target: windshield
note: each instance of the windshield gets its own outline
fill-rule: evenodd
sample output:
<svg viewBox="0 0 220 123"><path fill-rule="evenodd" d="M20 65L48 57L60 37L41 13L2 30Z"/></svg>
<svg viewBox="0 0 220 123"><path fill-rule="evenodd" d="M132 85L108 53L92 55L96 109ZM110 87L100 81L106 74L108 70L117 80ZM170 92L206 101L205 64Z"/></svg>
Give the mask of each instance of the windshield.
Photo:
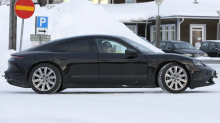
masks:
<svg viewBox="0 0 220 123"><path fill-rule="evenodd" d="M131 45L136 48L143 53L155 53L155 52L151 50L151 49L146 46L141 44L138 42L136 42L132 40L125 38L126 41ZM149 46L153 46L150 44L149 42Z"/></svg>
<svg viewBox="0 0 220 123"><path fill-rule="evenodd" d="M177 49L197 49L190 44L185 42L175 42L177 43L173 43L174 47Z"/></svg>

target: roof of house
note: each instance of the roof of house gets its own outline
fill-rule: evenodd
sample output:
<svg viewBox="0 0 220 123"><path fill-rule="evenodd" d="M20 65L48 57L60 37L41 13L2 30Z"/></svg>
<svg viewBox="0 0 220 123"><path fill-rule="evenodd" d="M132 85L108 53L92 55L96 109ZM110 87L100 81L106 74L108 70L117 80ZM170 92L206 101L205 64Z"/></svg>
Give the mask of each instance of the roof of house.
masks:
<svg viewBox="0 0 220 123"><path fill-rule="evenodd" d="M210 0L212 1L206 0L198 0L199 4L193 4L194 0L164 0L160 7L160 15L163 17L171 17L175 18L179 17L192 17L190 18L197 17L213 19L218 19L218 15L216 11L220 11L220 0ZM158 13L158 8L155 2L154 1L150 2L141 3L125 4L117 4L97 5L103 7L103 9L119 20L123 22L143 21L156 16Z"/></svg>

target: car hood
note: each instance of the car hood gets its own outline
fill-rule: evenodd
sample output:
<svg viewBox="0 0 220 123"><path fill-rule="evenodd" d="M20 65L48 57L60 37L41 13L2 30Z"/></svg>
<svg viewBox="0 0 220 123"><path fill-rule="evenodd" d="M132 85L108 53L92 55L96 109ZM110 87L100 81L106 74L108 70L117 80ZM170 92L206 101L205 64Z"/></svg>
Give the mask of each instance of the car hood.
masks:
<svg viewBox="0 0 220 123"><path fill-rule="evenodd" d="M175 50L175 52L184 53L197 54L205 54L203 51L195 49L177 49L179 50Z"/></svg>

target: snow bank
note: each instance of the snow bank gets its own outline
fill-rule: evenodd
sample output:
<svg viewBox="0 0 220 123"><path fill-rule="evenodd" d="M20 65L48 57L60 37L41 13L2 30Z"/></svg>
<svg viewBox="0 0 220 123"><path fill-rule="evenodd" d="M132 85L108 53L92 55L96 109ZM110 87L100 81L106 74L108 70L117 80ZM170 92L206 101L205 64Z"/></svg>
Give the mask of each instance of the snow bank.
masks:
<svg viewBox="0 0 220 123"><path fill-rule="evenodd" d="M178 3L177 0L164 0L160 7L160 15L163 16L181 15L192 16L217 16L219 15L215 12L220 9L220 0L210 0L212 1L204 0L198 0L199 4L193 4L194 0L178 0ZM157 6L155 2L151 2L144 3L128 4L113 4L99 5L97 6L102 6L106 11L114 16L119 20L125 22L138 21L145 20L151 17L155 17L158 13Z"/></svg>

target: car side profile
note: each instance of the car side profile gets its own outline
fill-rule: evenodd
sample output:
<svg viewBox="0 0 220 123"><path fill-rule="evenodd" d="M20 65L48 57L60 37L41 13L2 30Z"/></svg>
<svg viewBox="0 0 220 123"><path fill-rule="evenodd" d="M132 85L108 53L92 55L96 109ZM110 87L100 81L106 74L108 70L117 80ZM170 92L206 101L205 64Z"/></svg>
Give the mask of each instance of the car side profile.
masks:
<svg viewBox="0 0 220 123"><path fill-rule="evenodd" d="M207 54L206 53L200 50L198 50L190 44L188 42L182 41L160 41L160 49L167 53L175 53L180 54L191 57L196 57L205 56L206 58ZM155 45L155 42L152 43Z"/></svg>
<svg viewBox="0 0 220 123"><path fill-rule="evenodd" d="M213 78L216 77L216 71L203 63L193 58L188 57L175 54L156 53L140 43L121 36L95 35L88 36L83 36L67 38L54 41L20 52L11 55L8 68L5 72L5 78L9 84L26 88L32 88L36 93L43 94L49 94L62 91L67 88L144 88L154 88L161 87L165 92L178 93L185 91L188 87L192 89L199 87L206 86L214 84Z"/></svg>
<svg viewBox="0 0 220 123"><path fill-rule="evenodd" d="M201 50L207 53L209 57L220 57L220 40L209 40L207 41L202 41L201 44L200 50Z"/></svg>

